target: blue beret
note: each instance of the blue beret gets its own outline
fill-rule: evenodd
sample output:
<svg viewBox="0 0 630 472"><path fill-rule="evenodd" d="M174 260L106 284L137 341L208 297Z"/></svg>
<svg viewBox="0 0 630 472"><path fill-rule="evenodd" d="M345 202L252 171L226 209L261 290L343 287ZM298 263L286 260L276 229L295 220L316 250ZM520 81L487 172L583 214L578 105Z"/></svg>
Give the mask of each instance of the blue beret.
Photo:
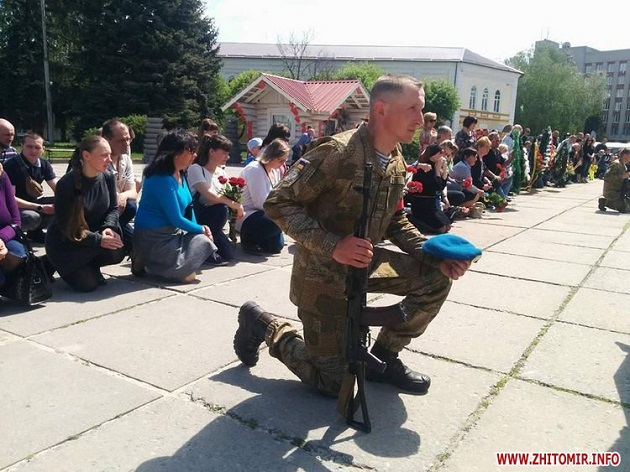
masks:
<svg viewBox="0 0 630 472"><path fill-rule="evenodd" d="M472 260L476 261L481 256L482 251L467 240L454 234L447 233L434 236L423 243L422 248L425 252L439 259L466 260Z"/></svg>

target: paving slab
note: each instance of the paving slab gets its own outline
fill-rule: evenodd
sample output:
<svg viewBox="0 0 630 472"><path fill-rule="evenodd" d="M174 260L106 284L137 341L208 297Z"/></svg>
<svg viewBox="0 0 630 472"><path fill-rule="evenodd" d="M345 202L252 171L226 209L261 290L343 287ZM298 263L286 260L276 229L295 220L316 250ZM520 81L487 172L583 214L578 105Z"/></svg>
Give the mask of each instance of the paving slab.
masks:
<svg viewBox="0 0 630 472"><path fill-rule="evenodd" d="M584 284L585 287L610 291L625 293L630 293L630 284L628 284L629 271L604 267L597 267L586 280Z"/></svg>
<svg viewBox="0 0 630 472"><path fill-rule="evenodd" d="M421 337L412 340L408 348L432 355L443 357L475 366L482 367L506 373L510 371L545 324L545 320L536 319L493 310L484 309L446 301L438 316L434 319Z"/></svg>
<svg viewBox="0 0 630 472"><path fill-rule="evenodd" d="M562 218L558 217L548 221L547 221L536 226L537 229L545 229L555 231L559 231L582 234L588 234L600 236L610 236L615 237L619 236L622 230L622 227L617 225L612 226L600 224L591 224L589 225L583 224L581 218L574 217L568 218Z"/></svg>
<svg viewBox="0 0 630 472"><path fill-rule="evenodd" d="M530 237L531 235L519 234L505 241L493 245L488 249L494 252L531 257L556 261L591 265L595 264L604 253L604 249L600 249L564 244L559 244L550 242L544 243Z"/></svg>
<svg viewBox="0 0 630 472"><path fill-rule="evenodd" d="M597 328L630 334L630 317L628 313L630 305L630 294L626 294L586 288L580 288L571 299L567 305L562 311L559 317L560 320Z"/></svg>
<svg viewBox="0 0 630 472"><path fill-rule="evenodd" d="M28 336L69 325L159 299L175 295L166 291L151 288L133 281L110 278L108 284L91 293L80 293L73 290L62 281L58 279L53 285L53 299L30 310L14 303L0 315L0 328L22 336Z"/></svg>
<svg viewBox="0 0 630 472"><path fill-rule="evenodd" d="M273 270L274 266L262 262L258 263L253 263L238 261L233 261L229 265L219 267L207 265L202 266L201 270L197 274L197 280L192 283L183 283L149 275L139 278L132 275L124 266L125 264L110 266L103 268L103 272L109 275L117 277L123 280L134 281L141 284L162 288L166 288L175 292L186 293L229 280L234 280L255 273L259 273Z"/></svg>
<svg viewBox="0 0 630 472"><path fill-rule="evenodd" d="M602 261L600 262L600 266L630 271L630 255L626 252L622 251L610 250L606 254Z"/></svg>
<svg viewBox="0 0 630 472"><path fill-rule="evenodd" d="M590 265L577 264L544 259L494 252L490 250L484 252L483 256L479 262L470 268L474 271L502 275L509 277L545 282L562 285L575 286L581 283L591 269Z"/></svg>
<svg viewBox="0 0 630 472"><path fill-rule="evenodd" d="M615 251L617 251L630 252L630 232L625 232L624 234L620 236L612 247ZM625 218L628 215L624 215Z"/></svg>
<svg viewBox="0 0 630 472"><path fill-rule="evenodd" d="M212 413L206 408L193 402L171 398L166 398L154 402L44 453L40 454L9 469L11 472L94 471L133 470L137 472L176 471L204 471L223 470L246 471L263 470L284 471L307 470L317 471L328 470L324 460L297 447L287 438L280 440L272 435L249 427L226 415Z"/></svg>
<svg viewBox="0 0 630 472"><path fill-rule="evenodd" d="M171 391L237 359L232 347L232 338L237 326L237 313L234 308L184 295L180 295L120 312L63 329L31 337L38 342L155 386Z"/></svg>
<svg viewBox="0 0 630 472"><path fill-rule="evenodd" d="M630 417L630 410L618 406L577 395L519 381L510 381L494 400L476 424L445 462L440 471L449 472L484 472L501 471L564 470L594 472L625 470L630 462L630 430L627 425ZM621 468L601 468L596 465L592 466L498 466L496 454L502 452L517 452L534 453L547 452L568 453L581 452L590 453L616 451L621 455Z"/></svg>
<svg viewBox="0 0 630 472"><path fill-rule="evenodd" d="M523 229L518 227L502 226L495 225L491 226L484 224L475 224L473 220L458 220L451 230L451 233L464 237L480 248L484 249L512 237L523 231Z"/></svg>
<svg viewBox="0 0 630 472"><path fill-rule="evenodd" d="M533 240L539 242L543 245L548 243L568 245L578 247L583 247L601 249L607 249L615 239L615 236L610 236L592 235L580 233L558 231L552 230L534 229L530 228L514 237L516 244L526 240Z"/></svg>
<svg viewBox="0 0 630 472"><path fill-rule="evenodd" d="M523 208L519 209L515 207L513 208L509 207L501 213L490 211L486 211L481 218L475 221L476 224L488 224L500 226L509 226L521 228L525 228L540 224L556 216L558 212L556 209L537 209Z"/></svg>
<svg viewBox="0 0 630 472"><path fill-rule="evenodd" d="M433 380L430 393L424 396L402 395L390 386L368 383L366 391L373 431L367 434L350 429L336 411L336 401L318 394L302 384L278 361L264 354L258 365L250 371L242 366L231 368L185 388L196 398L212 405L225 407L229 415L235 415L255 428L277 432L296 441L304 441L307 447L322 451L323 456L348 457L358 469L409 471L428 470L446 446L450 437L459 429L499 378L497 374L419 355L405 351L402 358L412 367L430 373Z"/></svg>
<svg viewBox="0 0 630 472"><path fill-rule="evenodd" d="M568 287L533 281L505 277L489 274L470 272L454 283L448 299L464 304L544 318L551 318L572 290Z"/></svg>
<svg viewBox="0 0 630 472"><path fill-rule="evenodd" d="M13 335L12 334L5 331L0 330L0 345L9 344L7 343L15 342L22 339L18 337Z"/></svg>
<svg viewBox="0 0 630 472"><path fill-rule="evenodd" d="M556 386L587 394L601 397L614 401L630 404L630 335L594 329L562 323L556 323L551 327L532 352L524 365L521 373L522 377L532 379Z"/></svg>
<svg viewBox="0 0 630 472"><path fill-rule="evenodd" d="M289 289L291 273L290 268L281 268L251 275L247 277L228 281L224 283L214 285L194 292L195 296L239 307L246 301L251 300L260 304L264 309L281 316L297 320L297 309L289 299ZM242 290L245 283L250 289Z"/></svg>
<svg viewBox="0 0 630 472"><path fill-rule="evenodd" d="M0 468L10 465L30 455L61 442L142 405L159 396L156 392L115 376L95 367L85 365L78 361L40 348L27 341L20 341L0 346L0 396L2 400L0 404Z"/></svg>

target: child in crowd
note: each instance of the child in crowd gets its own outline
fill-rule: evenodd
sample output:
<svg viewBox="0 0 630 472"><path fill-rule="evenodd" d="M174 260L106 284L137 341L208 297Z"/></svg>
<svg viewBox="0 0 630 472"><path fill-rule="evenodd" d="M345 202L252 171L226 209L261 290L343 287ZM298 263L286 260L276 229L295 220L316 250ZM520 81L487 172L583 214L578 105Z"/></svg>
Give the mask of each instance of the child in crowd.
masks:
<svg viewBox="0 0 630 472"><path fill-rule="evenodd" d="M263 140L258 137L249 140L247 144L248 151L248 155L246 159L245 163L246 167L250 162L254 161L260 152L262 145Z"/></svg>

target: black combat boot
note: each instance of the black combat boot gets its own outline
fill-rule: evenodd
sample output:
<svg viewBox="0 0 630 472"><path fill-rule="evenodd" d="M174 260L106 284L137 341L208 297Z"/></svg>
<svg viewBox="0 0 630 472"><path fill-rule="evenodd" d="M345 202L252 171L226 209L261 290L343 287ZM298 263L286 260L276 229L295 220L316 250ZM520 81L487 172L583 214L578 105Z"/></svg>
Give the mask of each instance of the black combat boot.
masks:
<svg viewBox="0 0 630 472"><path fill-rule="evenodd" d="M381 373L371 369L367 369L366 378L369 381L389 383L406 392L417 394L424 394L428 391L431 381L427 375L412 371L400 360L397 353L390 351L375 343L371 351L372 354L387 364L385 371Z"/></svg>
<svg viewBox="0 0 630 472"><path fill-rule="evenodd" d="M239 325L234 338L234 348L237 355L243 364L249 367L255 366L259 358L259 345L264 342L267 328L274 318L271 314L264 312L258 304L252 301L248 301L241 306L238 317Z"/></svg>
<svg viewBox="0 0 630 472"><path fill-rule="evenodd" d="M603 212L607 211L606 210L606 207L605 202L606 202L605 198L601 197L598 200L598 209Z"/></svg>

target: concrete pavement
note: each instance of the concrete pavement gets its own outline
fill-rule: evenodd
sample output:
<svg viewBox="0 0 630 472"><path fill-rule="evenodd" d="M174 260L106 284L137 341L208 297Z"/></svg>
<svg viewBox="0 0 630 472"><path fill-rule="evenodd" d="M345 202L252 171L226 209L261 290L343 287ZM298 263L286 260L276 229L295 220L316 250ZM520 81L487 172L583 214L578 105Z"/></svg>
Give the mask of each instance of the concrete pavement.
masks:
<svg viewBox="0 0 630 472"><path fill-rule="evenodd" d="M53 286L54 299L27 312L5 300L0 305L0 471L319 471L327 470L458 471L530 470L532 467L498 466L496 453L509 452L540 453L587 453L589 461L597 463L617 455L590 456L594 453L616 452L622 464L614 470L630 470L630 215L596 211L602 181L519 195L503 214L486 213L481 220L458 221L453 231L484 248L483 258L454 287L441 312L422 337L414 340L402 354L405 363L432 376L431 390L427 396L402 395L386 385L368 384L367 395L374 429L369 435L349 429L336 412L334 400L322 397L300 383L284 366L263 351L260 363L249 371L239 363L231 347L239 306L249 298L297 323L296 308L287 300L293 245L276 257L258 258L239 253L238 263L204 270L195 285L166 284L158 279L131 277L128 261L105 269L109 284L89 295L73 293L59 278ZM396 296L371 296L372 304L390 304ZM595 464L578 468L582 471L610 470ZM563 465L553 470L576 470L575 465Z"/></svg>

